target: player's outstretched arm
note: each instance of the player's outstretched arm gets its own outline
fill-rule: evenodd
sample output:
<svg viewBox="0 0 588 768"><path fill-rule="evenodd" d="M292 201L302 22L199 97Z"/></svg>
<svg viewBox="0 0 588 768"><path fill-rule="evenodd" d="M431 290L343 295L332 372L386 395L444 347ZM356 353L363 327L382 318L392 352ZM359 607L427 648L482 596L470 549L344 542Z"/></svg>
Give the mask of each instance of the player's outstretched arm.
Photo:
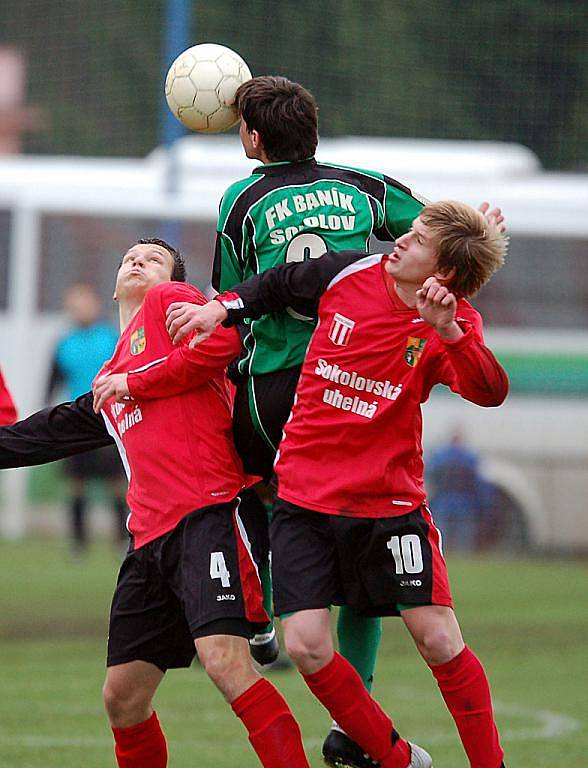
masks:
<svg viewBox="0 0 588 768"><path fill-rule="evenodd" d="M146 400L181 395L211 380L222 376L230 362L238 356L241 350L241 342L238 332L233 328L219 328L194 349L186 343L181 343L166 356L139 370L128 372L127 387L130 397L137 400Z"/></svg>
<svg viewBox="0 0 588 768"><path fill-rule="evenodd" d="M92 393L87 393L76 400L37 412L26 419L9 426L0 428L0 469L4 468L30 466L46 463L111 444L114 440L108 433L102 417L95 414L92 407Z"/></svg>
<svg viewBox="0 0 588 768"><path fill-rule="evenodd" d="M188 334L195 333L194 337L191 341L190 347L195 346L210 337L213 332L227 317L227 313L219 302L211 301L204 305L198 305L186 302L174 302L168 307L166 323L167 329L174 344L181 342Z"/></svg>
<svg viewBox="0 0 588 768"><path fill-rule="evenodd" d="M248 319L256 319L268 313L284 311L289 307L308 317L317 317L319 300L333 278L349 265L365 257L365 252L357 251L328 252L320 258L298 263L284 264L265 271L239 284L229 291L220 294L211 302L203 307L184 303L170 304L167 315L167 328L175 344L191 332L197 333L193 346L209 336L213 329L222 321L226 325L234 325ZM214 304L221 303L227 312L226 319Z"/></svg>

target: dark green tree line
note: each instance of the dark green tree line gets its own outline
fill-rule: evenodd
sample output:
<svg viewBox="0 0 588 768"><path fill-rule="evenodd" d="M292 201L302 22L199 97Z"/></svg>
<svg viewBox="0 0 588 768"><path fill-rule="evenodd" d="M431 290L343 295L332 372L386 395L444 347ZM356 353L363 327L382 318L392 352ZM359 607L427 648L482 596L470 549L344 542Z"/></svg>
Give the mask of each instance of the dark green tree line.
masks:
<svg viewBox="0 0 588 768"><path fill-rule="evenodd" d="M293 0L197 0L191 33L194 42L217 41L239 50L255 74L278 73L300 81L313 91L319 100L322 135L364 135L483 139L521 142L535 151L547 167L585 169L588 165L588 48L585 41L586 3L567 0L495 0L492 4L456 0ZM109 155L144 155L160 142L160 114L164 73L162 61L164 4L162 0L80 0L60 4L45 0L6 0L0 7L0 44L18 45L26 54L29 68L29 101L44 108L44 129L27 137L28 152Z"/></svg>

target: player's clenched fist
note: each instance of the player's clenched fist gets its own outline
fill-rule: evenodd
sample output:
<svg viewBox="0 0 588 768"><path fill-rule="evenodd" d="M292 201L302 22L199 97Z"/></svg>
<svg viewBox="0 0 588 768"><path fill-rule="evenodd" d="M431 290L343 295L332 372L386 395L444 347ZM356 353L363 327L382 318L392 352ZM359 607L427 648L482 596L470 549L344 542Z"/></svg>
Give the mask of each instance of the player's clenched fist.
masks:
<svg viewBox="0 0 588 768"><path fill-rule="evenodd" d="M457 305L457 300L454 294L450 292L446 286L441 283L434 277L428 277L421 288L416 293L416 307L423 320L435 328L441 337L450 340L456 340L462 336L463 332L455 320L455 316Z"/></svg>
<svg viewBox="0 0 588 768"><path fill-rule="evenodd" d="M190 333L195 333L188 346L193 348L208 338L227 316L227 312L220 302L213 300L204 305L181 302L174 302L168 307L166 324L168 332L174 344L178 343Z"/></svg>

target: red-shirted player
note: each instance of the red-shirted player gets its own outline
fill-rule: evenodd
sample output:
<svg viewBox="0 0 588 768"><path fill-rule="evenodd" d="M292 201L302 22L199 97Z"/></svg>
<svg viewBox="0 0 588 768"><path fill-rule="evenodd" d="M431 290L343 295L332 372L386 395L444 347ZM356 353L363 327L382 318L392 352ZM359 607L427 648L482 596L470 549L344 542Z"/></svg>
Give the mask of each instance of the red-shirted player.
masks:
<svg viewBox="0 0 588 768"><path fill-rule="evenodd" d="M0 425L13 424L17 418L17 410L9 390L6 385L1 370L0 373Z"/></svg>
<svg viewBox="0 0 588 768"><path fill-rule="evenodd" d="M268 621L263 607L261 588L238 513L238 495L244 484L243 471L232 441L231 406L224 369L239 351L240 341L235 329L221 329L199 348L173 347L166 329L166 308L176 300L205 303L204 295L184 282L186 273L178 252L161 239L139 240L124 256L117 274L115 298L119 304L121 336L112 359L105 363L93 390L74 401L40 412L12 426L0 428L0 467L36 465L115 442L129 478L128 505L131 511L128 523L133 542L120 570L110 615L107 670L103 697L114 735L116 757L120 768L166 768L167 744L151 702L167 668L189 666L196 650L204 668L246 726L250 741L264 766L275 768L307 768L300 731L283 697L252 668L248 640L253 628ZM122 402L114 401L120 380L125 381L126 395ZM158 382L159 367L165 367L166 382ZM143 376L150 372L150 391L145 391Z"/></svg>
<svg viewBox="0 0 588 768"><path fill-rule="evenodd" d="M493 222L471 207L458 203L444 202L426 206L389 255L345 252L269 270L222 295L201 310L201 329L192 343L204 339L218 322L233 323L288 307L319 320L308 349L291 416L286 425L276 464L277 487L271 531L275 608L282 616L286 647L312 691L349 735L384 767L431 766L430 757L398 737L389 718L369 695L352 667L333 650L328 605L345 603L364 614L400 615L432 672L455 721L472 768L500 768L503 758L492 708L489 685L481 663L464 642L455 616L438 532L426 504L421 443L421 405L438 382L480 406L499 406L507 396L507 376L483 341L481 315L463 298L474 294L503 263L507 241Z"/></svg>

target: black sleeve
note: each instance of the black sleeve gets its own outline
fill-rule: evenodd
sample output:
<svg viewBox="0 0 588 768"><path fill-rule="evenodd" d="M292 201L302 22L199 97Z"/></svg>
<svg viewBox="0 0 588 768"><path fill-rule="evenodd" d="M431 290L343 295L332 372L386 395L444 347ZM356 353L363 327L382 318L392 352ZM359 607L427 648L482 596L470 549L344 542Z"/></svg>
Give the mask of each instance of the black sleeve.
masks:
<svg viewBox="0 0 588 768"><path fill-rule="evenodd" d="M256 319L271 312L284 310L289 307L301 314L311 317L317 317L320 298L334 278L348 266L368 255L363 251L328 251L322 257L302 262L285 264L269 269L254 277L237 285L228 292L219 297L229 314L225 324L232 325L242 322L245 318ZM233 300L232 294L237 294L239 299Z"/></svg>
<svg viewBox="0 0 588 768"><path fill-rule="evenodd" d="M220 291L221 277L222 248L221 243L221 235L217 232L216 236L215 249L211 280L211 285L217 292Z"/></svg>
<svg viewBox="0 0 588 768"><path fill-rule="evenodd" d="M91 392L79 397L75 401L44 409L13 425L0 428L0 469L35 465L46 463L111 444L114 440L108 433L102 415L94 413L92 406L93 398Z"/></svg>

